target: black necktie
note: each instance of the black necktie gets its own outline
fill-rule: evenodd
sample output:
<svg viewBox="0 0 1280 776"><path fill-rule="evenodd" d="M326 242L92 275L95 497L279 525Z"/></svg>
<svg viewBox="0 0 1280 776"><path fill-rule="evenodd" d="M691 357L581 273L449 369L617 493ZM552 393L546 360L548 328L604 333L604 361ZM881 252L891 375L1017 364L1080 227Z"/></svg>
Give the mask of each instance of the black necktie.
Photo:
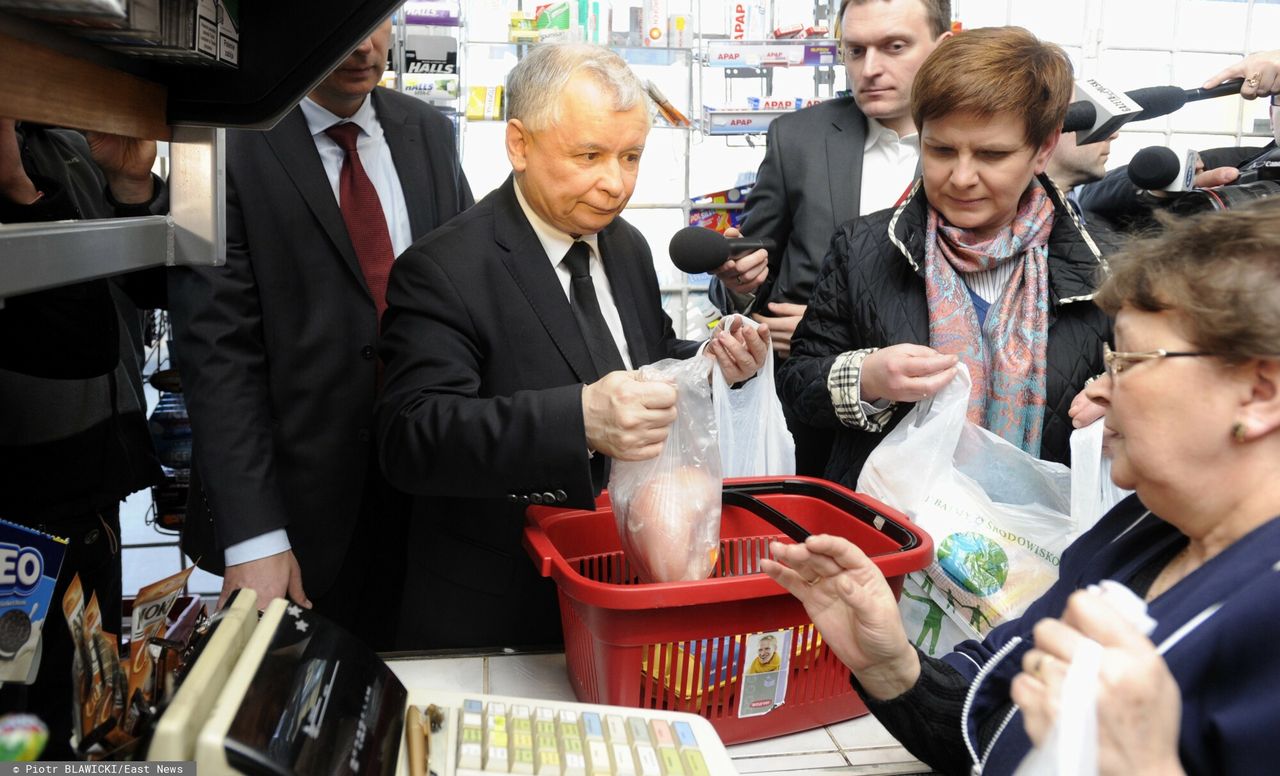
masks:
<svg viewBox="0 0 1280 776"><path fill-rule="evenodd" d="M589 348L594 366L601 377L610 372L626 368L607 324L602 314L595 288L589 273L590 247L584 242L576 240L561 261L571 272L570 302L576 319Z"/></svg>

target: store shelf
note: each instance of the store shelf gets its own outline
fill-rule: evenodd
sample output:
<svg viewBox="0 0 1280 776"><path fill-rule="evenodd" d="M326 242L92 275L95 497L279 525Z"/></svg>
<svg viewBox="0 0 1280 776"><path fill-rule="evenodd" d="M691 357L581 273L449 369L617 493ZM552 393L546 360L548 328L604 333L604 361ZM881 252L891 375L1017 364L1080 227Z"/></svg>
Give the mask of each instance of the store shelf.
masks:
<svg viewBox="0 0 1280 776"><path fill-rule="evenodd" d="M241 3L240 68L193 66L132 57L92 45L56 26L0 11L0 104L6 117L64 127L171 141L169 190L172 216L0 227L0 298L150 266L218 263L225 252L223 145L220 127L270 128L400 4L395 0L367 0L357 3Z"/></svg>
<svg viewBox="0 0 1280 776"><path fill-rule="evenodd" d="M695 49L670 47L650 47L611 46L629 65L656 66L684 65L690 62ZM518 49L527 47L536 43L515 42L495 40L465 40L462 45L470 47L503 48L508 49L515 54Z"/></svg>
<svg viewBox="0 0 1280 776"><path fill-rule="evenodd" d="M174 254L173 218L166 216L151 217L0 225L0 240L5 248L0 253L0 286L7 295L15 295L145 268L160 263L171 262Z"/></svg>
<svg viewBox="0 0 1280 776"><path fill-rule="evenodd" d="M822 67L833 66L839 63L837 42L829 39L811 39L791 40L786 39L765 41L707 40L702 53L706 64L713 67L790 66L815 66Z"/></svg>
<svg viewBox="0 0 1280 776"><path fill-rule="evenodd" d="M765 133L773 120L792 111L775 111L740 109L718 109L705 108L697 127L706 135L740 135Z"/></svg>

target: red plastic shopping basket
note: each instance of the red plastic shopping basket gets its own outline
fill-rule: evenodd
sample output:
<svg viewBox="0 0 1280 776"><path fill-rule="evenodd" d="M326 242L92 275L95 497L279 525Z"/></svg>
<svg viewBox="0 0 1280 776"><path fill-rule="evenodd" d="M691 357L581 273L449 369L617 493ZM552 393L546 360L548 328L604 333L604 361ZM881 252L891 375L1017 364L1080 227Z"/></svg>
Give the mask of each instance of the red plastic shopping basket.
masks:
<svg viewBox="0 0 1280 776"><path fill-rule="evenodd" d="M697 713L709 720L726 743L755 740L820 726L866 713L865 707L850 685L848 671L823 643L800 603L758 568L771 540L790 542L807 532L842 535L870 554L898 594L904 574L926 567L932 552L932 540L902 514L873 499L830 482L800 477L726 480L718 566L709 580L642 585L624 557L606 493L594 511L531 507L524 544L543 575L557 582L570 680L579 701ZM790 631L791 654L785 701L763 716L738 716L740 677L750 658L745 647L748 635L769 631Z"/></svg>

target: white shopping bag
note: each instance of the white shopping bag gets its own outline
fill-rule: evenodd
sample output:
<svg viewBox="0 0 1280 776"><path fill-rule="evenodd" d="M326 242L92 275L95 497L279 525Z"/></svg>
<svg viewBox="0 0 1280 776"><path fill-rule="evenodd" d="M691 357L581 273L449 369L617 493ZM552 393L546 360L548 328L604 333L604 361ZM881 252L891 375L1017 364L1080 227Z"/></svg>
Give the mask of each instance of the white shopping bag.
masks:
<svg viewBox="0 0 1280 776"><path fill-rule="evenodd" d="M967 370L961 365L957 377L931 400L918 404L869 456L856 488L906 513L935 539L935 560L925 571L929 595L968 638L980 638L997 624L1020 614L1056 580L1060 554L1075 536L1075 523L1070 514L1070 470L1065 465L1039 460L992 433L965 420L971 381ZM913 617L923 607L903 604L903 613ZM936 653L946 653L953 645L941 640Z"/></svg>
<svg viewBox="0 0 1280 776"><path fill-rule="evenodd" d="M774 374L774 355L771 341L765 363L756 376L737 389L731 389L717 362L713 368L713 399L718 428L722 469L725 477L767 476L795 475L795 447L776 392ZM721 320L716 331L737 319L745 326L758 327L759 323L740 315L730 315Z"/></svg>
<svg viewBox="0 0 1280 776"><path fill-rule="evenodd" d="M865 463L856 488L908 514L935 539L935 561L912 583L912 592L932 597L936 608L905 597L900 607L909 633L921 633L921 648L931 655L945 654L962 638L982 638L992 627L1018 615L1056 581L1061 552L1126 493L1110 484L1110 463L1102 457L1102 423L1072 433L1073 468L1040 460L966 419L971 377L962 364L958 376L929 401L921 402L882 441ZM939 630L936 621L939 608L958 627Z"/></svg>
<svg viewBox="0 0 1280 776"><path fill-rule="evenodd" d="M1099 420L1086 427L1073 432L1070 439L1072 467L1071 492L1071 513L1076 523L1077 534L1087 531L1114 505L1132 493L1115 485L1111 479L1111 459L1102 454L1104 430L1104 420Z"/></svg>

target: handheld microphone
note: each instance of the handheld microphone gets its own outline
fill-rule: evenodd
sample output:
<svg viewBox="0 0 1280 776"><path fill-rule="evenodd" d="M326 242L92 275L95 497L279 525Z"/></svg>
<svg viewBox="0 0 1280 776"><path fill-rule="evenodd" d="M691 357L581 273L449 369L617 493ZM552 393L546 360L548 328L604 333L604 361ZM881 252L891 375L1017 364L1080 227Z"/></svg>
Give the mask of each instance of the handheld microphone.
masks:
<svg viewBox="0 0 1280 776"><path fill-rule="evenodd" d="M776 247L773 240L766 238L727 238L714 230L703 227L691 226L677 231L670 241L669 252L673 265L690 275L712 271L731 258L736 258L763 248L772 254Z"/></svg>
<svg viewBox="0 0 1280 776"><path fill-rule="evenodd" d="M1187 89L1185 93L1188 102L1224 96L1238 95L1244 83L1244 78L1231 79L1217 86L1206 88Z"/></svg>
<svg viewBox="0 0 1280 776"><path fill-rule="evenodd" d="M1075 102L1068 107L1067 119L1064 123L1063 131L1077 131L1077 145L1082 145L1102 141L1109 137L1125 123L1142 112L1143 107L1123 93L1116 92L1094 79L1080 79L1075 86Z"/></svg>
<svg viewBox="0 0 1280 776"><path fill-rule="evenodd" d="M1183 89L1175 86L1144 87L1119 95L1093 79L1076 82L1076 101L1069 105L1063 128L1063 132L1076 132L1078 146L1104 140L1126 123L1157 118L1175 112L1189 102L1238 94L1244 79L1235 79L1210 88ZM1141 109L1135 112L1127 108L1134 103Z"/></svg>
<svg viewBox="0 0 1280 776"><path fill-rule="evenodd" d="M1194 188L1194 180L1199 154L1194 150L1187 150L1181 153L1163 146L1152 146L1140 150L1130 161L1127 170L1131 182L1140 189L1173 192L1184 192Z"/></svg>

